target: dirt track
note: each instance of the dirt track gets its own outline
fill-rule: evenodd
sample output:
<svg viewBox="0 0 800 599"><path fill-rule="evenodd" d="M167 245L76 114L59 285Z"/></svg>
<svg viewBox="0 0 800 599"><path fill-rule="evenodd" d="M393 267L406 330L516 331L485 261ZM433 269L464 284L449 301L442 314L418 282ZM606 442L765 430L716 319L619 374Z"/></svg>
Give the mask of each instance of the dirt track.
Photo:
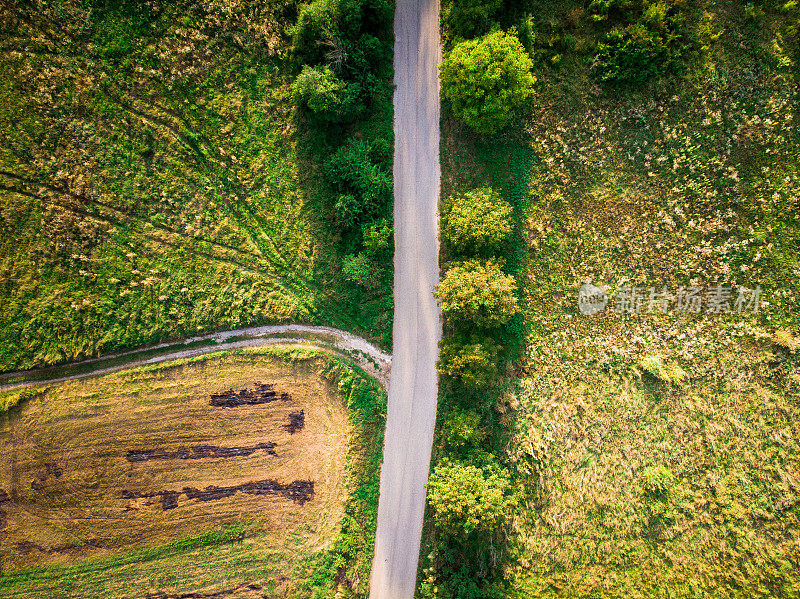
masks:
<svg viewBox="0 0 800 599"><path fill-rule="evenodd" d="M79 362L27 371L0 373L0 391L36 386L46 383L57 383L105 374L139 366L192 357L224 350L279 344L293 344L306 345L340 354L350 359L379 381L385 389L388 385L392 357L365 340L347 332L328 327L289 324L245 328L208 334L107 355Z"/></svg>
<svg viewBox="0 0 800 599"><path fill-rule="evenodd" d="M438 280L439 112L438 66L441 60L438 0L401 0L396 4L395 25L395 152L394 156L395 302L393 364L389 393L375 553L371 577L370 599L411 599L414 593L427 481L436 412L438 342L441 336L440 312L432 291Z"/></svg>

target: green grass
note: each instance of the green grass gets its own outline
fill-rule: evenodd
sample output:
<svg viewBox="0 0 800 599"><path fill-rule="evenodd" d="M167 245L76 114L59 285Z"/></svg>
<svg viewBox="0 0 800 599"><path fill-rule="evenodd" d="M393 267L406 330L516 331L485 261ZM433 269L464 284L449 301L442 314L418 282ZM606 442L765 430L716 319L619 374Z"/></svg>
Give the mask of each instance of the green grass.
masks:
<svg viewBox="0 0 800 599"><path fill-rule="evenodd" d="M208 531L201 534L187 537L162 546L131 552L127 554L68 567L54 567L23 570L4 575L1 581L7 590L15 586L20 586L34 582L50 580L59 585L71 586L70 581L84 577L99 576L104 579L114 577L110 572L136 563L140 568L146 563L186 554L197 549L210 548L243 540L247 537L244 526L238 524L216 530ZM117 584L123 581L116 579Z"/></svg>
<svg viewBox="0 0 800 599"><path fill-rule="evenodd" d="M362 310L361 292L342 278L340 252L333 231L312 205L317 186L307 162L289 89L293 76L287 32L295 16L296 2L232 3L226 8L197 2L176 6L169 2L147 4L60 0L45 10L4 7L0 79L0 257L0 371L62 362L201 331L287 321L330 324L353 329L384 343L390 339L391 288ZM385 110L371 118L376 122L392 121Z"/></svg>

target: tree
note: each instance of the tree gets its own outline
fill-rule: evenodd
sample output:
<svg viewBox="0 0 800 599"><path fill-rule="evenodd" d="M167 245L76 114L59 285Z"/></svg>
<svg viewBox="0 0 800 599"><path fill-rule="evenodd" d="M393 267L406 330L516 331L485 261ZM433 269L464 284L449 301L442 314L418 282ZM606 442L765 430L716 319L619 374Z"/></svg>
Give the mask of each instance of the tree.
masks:
<svg viewBox="0 0 800 599"><path fill-rule="evenodd" d="M343 228L351 229L385 213L390 205L392 186L391 176L372 161L370 143L352 138L336 151L326 164L326 173L331 184L339 194L335 207L337 219Z"/></svg>
<svg viewBox="0 0 800 599"><path fill-rule="evenodd" d="M484 464L479 465L443 458L434 469L429 478L427 489L429 503L434 511L434 521L437 526L458 537L465 538L474 532L485 533L494 533L509 518L514 501L514 497L508 472L495 463L493 459L486 459Z"/></svg>
<svg viewBox="0 0 800 599"><path fill-rule="evenodd" d="M513 30L509 33L497 31L476 40L465 41L456 45L444 59L441 72L443 94L450 102L455 115L475 130L482 133L494 133L507 124L513 116L513 112L533 94L533 87L536 80L531 72L532 62Z"/></svg>
<svg viewBox="0 0 800 599"><path fill-rule="evenodd" d="M449 379L467 390L474 391L483 390L493 385L497 378L498 372L498 346L488 338L482 343L475 338L467 341L456 338L442 340L438 369L439 374Z"/></svg>
<svg viewBox="0 0 800 599"><path fill-rule="evenodd" d="M509 321L518 311L515 280L512 276L504 274L497 262L493 260L482 263L476 260L471 260L449 267L443 279L435 289L435 296L440 300L442 311L446 316L465 324L470 324L481 327L492 327L501 325Z"/></svg>
<svg viewBox="0 0 800 599"><path fill-rule="evenodd" d="M456 252L463 252L473 250L480 253L499 249L511 234L512 228L511 214L513 210L510 204L502 199L498 193L489 188L480 188L456 197L452 199L452 206L443 216L443 236Z"/></svg>
<svg viewBox="0 0 800 599"><path fill-rule="evenodd" d="M446 24L453 36L469 38L486 33L493 26L492 16L503 7L503 0L451 0L442 4L442 22Z"/></svg>
<svg viewBox="0 0 800 599"><path fill-rule="evenodd" d="M337 77L329 67L313 67L305 66L292 85L292 94L296 105L308 111L321 120L336 123L354 118L363 111L364 107L358 104L357 90L353 89L353 84L348 84Z"/></svg>

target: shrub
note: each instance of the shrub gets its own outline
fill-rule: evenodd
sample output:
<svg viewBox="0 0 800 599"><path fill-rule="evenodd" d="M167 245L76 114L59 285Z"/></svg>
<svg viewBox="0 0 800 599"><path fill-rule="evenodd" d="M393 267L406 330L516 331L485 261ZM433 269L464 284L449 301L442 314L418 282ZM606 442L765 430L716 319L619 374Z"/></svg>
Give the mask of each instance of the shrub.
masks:
<svg viewBox="0 0 800 599"><path fill-rule="evenodd" d="M370 254L377 256L390 254L393 246L393 227L388 219L383 219L367 224L362 229L363 246L365 251Z"/></svg>
<svg viewBox="0 0 800 599"><path fill-rule="evenodd" d="M490 30L494 22L492 18L503 5L503 0L451 0L442 4L442 20L450 34L454 37L469 38L485 34Z"/></svg>
<svg viewBox="0 0 800 599"><path fill-rule="evenodd" d="M640 8L638 0L591 0L588 6L588 11L594 21L602 21L609 17L613 17L630 20L636 10Z"/></svg>
<svg viewBox="0 0 800 599"><path fill-rule="evenodd" d="M320 120L335 123L354 120L363 112L364 107L359 100L359 90L357 84L348 84L338 78L329 67L312 67L306 66L291 86L294 101L297 106L308 111Z"/></svg>
<svg viewBox="0 0 800 599"><path fill-rule="evenodd" d="M371 151L370 144L361 140L351 139L334 153L326 165L326 173L332 186L339 194L335 207L337 218L342 228L353 228L371 220L385 213L390 205L392 185L391 176L373 163L370 157Z"/></svg>
<svg viewBox="0 0 800 599"><path fill-rule="evenodd" d="M343 274L347 280L367 290L377 289L380 286L381 270L376 264L363 253L360 253L346 256L343 261Z"/></svg>
<svg viewBox="0 0 800 599"><path fill-rule="evenodd" d="M639 361L639 365L650 374L657 379L668 384L681 383L688 379L688 375L677 362L664 362L660 356L654 355L646 355Z"/></svg>
<svg viewBox="0 0 800 599"><path fill-rule="evenodd" d="M483 327L495 327L508 322L518 311L515 280L512 276L504 274L498 263L492 260L482 263L475 259L452 266L448 269L443 279L435 289L435 295L440 300L443 313L461 324Z"/></svg>
<svg viewBox="0 0 800 599"><path fill-rule="evenodd" d="M509 517L514 500L509 473L490 459L481 465L456 461L444 458L434 469L429 478L428 487L428 501L434 511L434 522L445 531L457 537L464 538L470 536L473 532L492 533L502 526Z"/></svg>
<svg viewBox="0 0 800 599"><path fill-rule="evenodd" d="M663 466L650 466L642 469L642 483L646 494L652 497L661 499L665 498L674 483L674 478L671 472Z"/></svg>
<svg viewBox="0 0 800 599"><path fill-rule="evenodd" d="M442 425L441 436L446 446L450 449L459 449L463 447L474 446L478 445L483 441L486 436L486 432L481 426L481 419L479 414L472 410L464 410L456 409L449 413Z"/></svg>
<svg viewBox="0 0 800 599"><path fill-rule="evenodd" d="M340 225L344 228L349 228L356 224L360 217L363 211L363 205L361 199L352 194L340 194L337 198L334 207L336 218Z"/></svg>
<svg viewBox="0 0 800 599"><path fill-rule="evenodd" d="M688 38L685 28L685 18L677 3L673 2L660 1L644 3L641 8L641 16L635 21L623 27L619 26L612 29L598 46L595 58L595 75L602 81L610 83L627 84L641 83L674 72L678 72L683 66L682 58L688 48Z"/></svg>
<svg viewBox="0 0 800 599"><path fill-rule="evenodd" d="M497 345L489 339L481 342L474 338L469 341L457 339L444 339L441 344L441 349L438 367L438 373L466 390L473 391L485 390L496 382L498 374L499 351Z"/></svg>
<svg viewBox="0 0 800 599"><path fill-rule="evenodd" d="M452 206L443 219L443 237L456 252L474 251L479 252L497 251L512 233L512 223L511 216L513 211L511 205L502 199L498 193L489 188L482 188L468 192L453 199Z"/></svg>
<svg viewBox="0 0 800 599"><path fill-rule="evenodd" d="M498 31L489 34L480 39L459 43L446 56L441 67L442 92L450 103L456 116L475 130L482 133L494 133L506 125L511 119L515 110L521 106L533 93L535 78L531 73L532 62L513 30L509 33Z"/></svg>
<svg viewBox="0 0 800 599"><path fill-rule="evenodd" d="M333 39L339 35L337 20L337 0L314 0L314 1L300 6L296 23L290 31L292 38L292 51L295 58L300 62L306 64L316 64L321 63Z"/></svg>

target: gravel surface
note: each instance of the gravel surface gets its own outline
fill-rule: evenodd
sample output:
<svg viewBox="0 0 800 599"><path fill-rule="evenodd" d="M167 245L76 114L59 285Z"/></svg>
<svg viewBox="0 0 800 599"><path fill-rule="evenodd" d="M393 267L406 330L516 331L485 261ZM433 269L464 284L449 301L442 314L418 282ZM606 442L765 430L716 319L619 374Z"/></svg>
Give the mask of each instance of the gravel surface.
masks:
<svg viewBox="0 0 800 599"><path fill-rule="evenodd" d="M390 382L375 552L370 589L370 599L412 599L414 594L428 475L436 412L438 343L441 336L440 310L432 292L439 279L438 251L439 143L439 91L438 68L441 61L438 0L398 0L395 17L395 83L394 110L395 152L394 156L395 302L392 373Z"/></svg>

